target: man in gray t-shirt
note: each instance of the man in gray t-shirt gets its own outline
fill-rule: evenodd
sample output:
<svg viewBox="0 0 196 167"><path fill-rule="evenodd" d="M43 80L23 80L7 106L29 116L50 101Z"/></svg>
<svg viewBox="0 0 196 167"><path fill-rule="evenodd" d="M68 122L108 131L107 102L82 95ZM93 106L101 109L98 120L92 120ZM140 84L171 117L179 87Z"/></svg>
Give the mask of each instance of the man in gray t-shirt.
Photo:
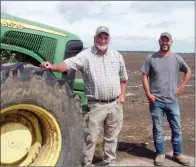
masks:
<svg viewBox="0 0 196 167"><path fill-rule="evenodd" d="M141 69L142 73L142 81L145 92L148 99L150 103L150 111L152 116L154 144L156 149L157 156L155 159L154 164L159 166L164 164L165 154L165 150L163 133L164 117L164 111L170 124L171 129L172 133L172 140L171 140L173 148L173 159L183 165L188 165L189 163L182 155L182 138L180 120L180 112L177 97L179 95L182 93L191 75L191 71L189 67L182 58L182 57L178 55L171 52L170 48L172 44L172 36L167 31L161 34L159 41L160 50L151 55L147 57ZM178 88L177 84L179 72L183 72L185 74L182 82Z"/></svg>

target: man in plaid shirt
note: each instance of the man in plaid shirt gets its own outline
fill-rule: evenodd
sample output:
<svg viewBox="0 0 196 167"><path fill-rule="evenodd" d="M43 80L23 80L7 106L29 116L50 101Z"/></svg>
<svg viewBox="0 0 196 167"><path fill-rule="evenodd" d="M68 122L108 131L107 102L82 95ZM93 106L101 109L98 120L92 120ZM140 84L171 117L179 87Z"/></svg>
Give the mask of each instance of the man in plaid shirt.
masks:
<svg viewBox="0 0 196 167"><path fill-rule="evenodd" d="M59 72L63 72L71 70L80 70L83 76L84 84L84 89L86 97L88 98L89 110L85 116L86 120L86 126L88 130L86 141L86 150L87 162L86 166L92 165L92 159L93 159L96 142L102 126L104 126L104 150L103 165L115 166L116 153L117 143L117 139L122 126L123 120L123 109L122 105L125 101L125 96L127 84L128 77L123 57L120 53L107 47L110 42L110 35L109 30L106 26L101 26L96 29L96 32L94 38L94 46L91 47L81 52L74 57L66 59L61 63L53 65L48 62L41 63L41 67L47 68L51 70Z"/></svg>

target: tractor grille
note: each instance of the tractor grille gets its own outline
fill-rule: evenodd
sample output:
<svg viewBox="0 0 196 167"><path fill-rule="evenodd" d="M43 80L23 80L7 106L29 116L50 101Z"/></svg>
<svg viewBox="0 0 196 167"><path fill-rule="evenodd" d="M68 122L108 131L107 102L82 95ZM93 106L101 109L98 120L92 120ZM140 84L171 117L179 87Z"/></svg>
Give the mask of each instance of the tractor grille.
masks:
<svg viewBox="0 0 196 167"><path fill-rule="evenodd" d="M1 39L1 43L13 45L17 46L22 47L31 51L35 52L35 53L40 55L43 59L51 62L52 63L53 63L57 41L56 39L39 35L32 34L28 33L12 31L8 31L10 32L5 33L4 37Z"/></svg>

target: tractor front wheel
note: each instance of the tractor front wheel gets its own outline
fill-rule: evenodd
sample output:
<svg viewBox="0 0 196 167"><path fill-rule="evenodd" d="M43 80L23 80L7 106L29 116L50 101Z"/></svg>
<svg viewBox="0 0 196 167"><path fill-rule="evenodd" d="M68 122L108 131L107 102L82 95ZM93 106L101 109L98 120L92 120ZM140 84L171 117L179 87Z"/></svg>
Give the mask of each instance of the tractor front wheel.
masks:
<svg viewBox="0 0 196 167"><path fill-rule="evenodd" d="M0 121L1 135L1 152L0 165L9 166L80 166L83 158L83 143L84 141L82 123L82 116L79 110L76 106L74 100L66 82L62 80L56 79L50 71L30 65L21 64L6 65L2 65L1 70L1 109L0 113L1 117Z"/></svg>

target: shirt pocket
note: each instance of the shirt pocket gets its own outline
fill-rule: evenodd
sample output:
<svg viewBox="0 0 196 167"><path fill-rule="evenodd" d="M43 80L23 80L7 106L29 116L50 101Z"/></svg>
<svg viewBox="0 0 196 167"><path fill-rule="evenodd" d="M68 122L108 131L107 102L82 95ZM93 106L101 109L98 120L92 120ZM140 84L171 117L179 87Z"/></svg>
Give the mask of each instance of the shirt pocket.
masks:
<svg viewBox="0 0 196 167"><path fill-rule="evenodd" d="M115 60L111 60L110 63L112 75L119 75L120 69L120 62Z"/></svg>

